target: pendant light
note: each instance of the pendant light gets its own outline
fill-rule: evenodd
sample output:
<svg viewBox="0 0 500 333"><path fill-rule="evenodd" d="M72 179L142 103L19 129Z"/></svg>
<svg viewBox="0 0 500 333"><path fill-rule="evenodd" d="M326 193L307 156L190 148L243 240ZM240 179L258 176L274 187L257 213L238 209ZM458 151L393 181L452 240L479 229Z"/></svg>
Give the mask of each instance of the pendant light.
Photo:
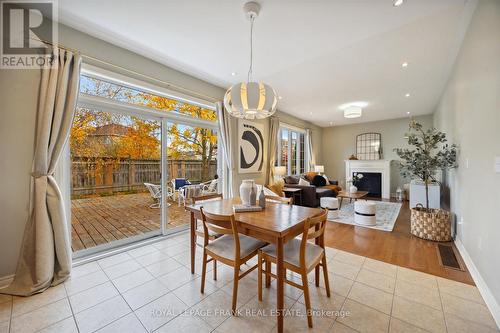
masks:
<svg viewBox="0 0 500 333"><path fill-rule="evenodd" d="M238 118L253 119L262 119L270 116L275 112L278 99L275 90L270 86L262 82L252 82L253 62L253 27L254 21L258 15L260 10L260 5L255 2L249 2L244 5L244 11L250 22L250 64L247 78L247 82L240 82L230 87L226 92L224 98L224 105L227 111L233 116Z"/></svg>

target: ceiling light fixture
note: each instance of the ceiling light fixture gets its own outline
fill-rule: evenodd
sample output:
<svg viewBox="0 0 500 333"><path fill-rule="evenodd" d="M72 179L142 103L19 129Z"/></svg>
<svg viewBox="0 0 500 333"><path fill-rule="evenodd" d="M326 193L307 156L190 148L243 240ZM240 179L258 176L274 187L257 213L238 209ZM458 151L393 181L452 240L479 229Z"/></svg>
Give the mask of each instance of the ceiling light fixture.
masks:
<svg viewBox="0 0 500 333"><path fill-rule="evenodd" d="M345 109L344 110L344 117L350 119L354 118L358 118L362 116L362 108L358 106L350 106Z"/></svg>
<svg viewBox="0 0 500 333"><path fill-rule="evenodd" d="M408 111L406 113L407 115L411 115L409 114L412 112Z"/></svg>
<svg viewBox="0 0 500 333"><path fill-rule="evenodd" d="M404 0L394 0L393 5L393 6L397 7L401 6L404 2Z"/></svg>
<svg viewBox="0 0 500 333"><path fill-rule="evenodd" d="M231 74L232 76L236 76L238 74L236 72L232 72Z"/></svg>
<svg viewBox="0 0 500 333"><path fill-rule="evenodd" d="M238 118L253 119L262 119L271 116L275 112L278 100L275 90L270 86L262 82L252 82L253 64L253 24L259 13L260 9L260 5L255 2L247 2L244 6L244 11L247 17L250 21L250 62L247 79L247 82L240 82L230 87L226 92L224 98L224 105L227 111L233 116Z"/></svg>
<svg viewBox="0 0 500 333"><path fill-rule="evenodd" d="M408 62L403 62L401 66L404 68L408 67Z"/></svg>
<svg viewBox="0 0 500 333"><path fill-rule="evenodd" d="M410 93L406 93L405 96L406 98L407 96L407 98L411 96Z"/></svg>
<svg viewBox="0 0 500 333"><path fill-rule="evenodd" d="M282 98L282 96L278 96L278 99L281 100Z"/></svg>

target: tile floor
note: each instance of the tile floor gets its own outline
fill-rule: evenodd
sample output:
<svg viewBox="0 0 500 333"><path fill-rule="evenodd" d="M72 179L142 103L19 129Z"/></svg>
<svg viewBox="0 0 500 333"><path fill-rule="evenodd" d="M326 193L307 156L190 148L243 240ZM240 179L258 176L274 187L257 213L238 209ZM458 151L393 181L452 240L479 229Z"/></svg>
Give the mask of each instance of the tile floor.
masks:
<svg viewBox="0 0 500 333"><path fill-rule="evenodd" d="M257 298L257 275L256 271L241 280L238 298L239 317L228 314L230 308L232 288L232 270L220 264L217 281L212 280L212 274L207 274L206 294L199 293L200 275L191 275L189 269L188 234L183 234L172 238L74 268L71 279L38 295L27 298L0 295L0 333L7 332L154 332L274 332L276 321L272 314L275 305L276 291L274 281L270 289L264 289L264 300L260 303ZM319 314L313 319L315 328L309 331L325 332L498 332L494 321L478 291L475 287L329 248L326 255L329 261L330 281L333 291L331 298L327 298L323 287L317 288L311 283L312 306ZM287 285L285 303L288 310L284 325L287 332L308 331L302 292ZM290 279L297 279L291 273Z"/></svg>

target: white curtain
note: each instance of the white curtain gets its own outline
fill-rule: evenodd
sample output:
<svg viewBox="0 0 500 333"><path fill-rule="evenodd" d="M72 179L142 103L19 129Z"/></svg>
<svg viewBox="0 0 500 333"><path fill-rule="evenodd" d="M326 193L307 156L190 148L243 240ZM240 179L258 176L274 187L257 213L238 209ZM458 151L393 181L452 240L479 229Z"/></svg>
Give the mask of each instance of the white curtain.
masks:
<svg viewBox="0 0 500 333"><path fill-rule="evenodd" d="M226 172L224 173L223 186L224 187L223 192L226 197L233 197L233 187L232 180L234 168L233 164L232 153L232 143L231 136L232 132L231 119L229 114L225 110L222 102L216 102L216 109L218 120L220 137L221 139L220 145L222 149L224 155L224 159L226 163Z"/></svg>
<svg viewBox="0 0 500 333"><path fill-rule="evenodd" d="M316 163L315 161L315 157L313 149L312 138L312 132L310 129L306 129L307 141L307 149L309 160L309 171L314 171L314 167Z"/></svg>
<svg viewBox="0 0 500 333"><path fill-rule="evenodd" d="M62 195L54 176L57 163L69 136L78 94L81 57L66 50L53 49L54 65L50 68L42 70L38 102L35 142L35 150L31 175L32 179L30 195L30 213L24 233L23 242L14 280L7 288L0 290L1 293L26 296L42 291L51 286L59 284L69 277L72 263L71 258L71 245L68 222Z"/></svg>
<svg viewBox="0 0 500 333"><path fill-rule="evenodd" d="M270 117L269 138L269 144L268 170L266 180L266 184L272 185L274 182L274 168L276 160L276 151L278 135L280 123L278 117Z"/></svg>

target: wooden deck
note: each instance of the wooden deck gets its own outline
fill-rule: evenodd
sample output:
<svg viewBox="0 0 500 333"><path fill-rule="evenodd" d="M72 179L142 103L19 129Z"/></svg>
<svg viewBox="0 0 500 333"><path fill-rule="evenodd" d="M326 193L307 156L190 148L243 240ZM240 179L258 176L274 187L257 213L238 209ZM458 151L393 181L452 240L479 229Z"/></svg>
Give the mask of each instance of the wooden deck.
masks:
<svg viewBox="0 0 500 333"><path fill-rule="evenodd" d="M160 209L148 207L153 203L149 193L141 193L137 194L130 194L88 198L72 200L72 250L76 251L88 248L152 231L159 230L160 226ZM168 210L168 225L173 227L189 223L190 218L189 213L184 210L184 207L178 207L177 203L172 203Z"/></svg>

